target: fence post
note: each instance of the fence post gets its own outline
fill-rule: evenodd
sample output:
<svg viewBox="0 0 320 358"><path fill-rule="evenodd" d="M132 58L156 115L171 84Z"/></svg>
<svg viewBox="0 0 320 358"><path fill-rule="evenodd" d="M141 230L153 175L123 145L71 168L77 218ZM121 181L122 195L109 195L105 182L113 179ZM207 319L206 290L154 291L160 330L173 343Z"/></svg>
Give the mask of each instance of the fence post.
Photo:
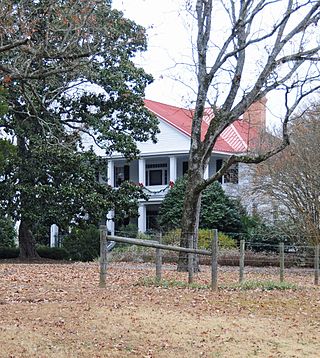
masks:
<svg viewBox="0 0 320 358"><path fill-rule="evenodd" d="M318 243L315 247L315 251L314 266L315 271L314 284L317 285L319 284L319 260L320 246Z"/></svg>
<svg viewBox="0 0 320 358"><path fill-rule="evenodd" d="M283 282L284 280L284 244L283 242L279 244L280 261L280 282Z"/></svg>
<svg viewBox="0 0 320 358"><path fill-rule="evenodd" d="M106 283L107 263L107 227L102 225L100 227L100 274L99 287L103 288L106 287Z"/></svg>
<svg viewBox="0 0 320 358"><path fill-rule="evenodd" d="M188 253L188 284L192 284L193 282L194 263L193 253ZM189 233L188 234L188 247L191 249L193 249L193 235Z"/></svg>
<svg viewBox="0 0 320 358"><path fill-rule="evenodd" d="M157 248L156 251L156 282L160 282L161 281L162 261L162 254L161 249ZM162 234L161 232L159 234L158 241L161 245L162 241Z"/></svg>
<svg viewBox="0 0 320 358"><path fill-rule="evenodd" d="M211 289L213 290L217 290L217 284L218 264L218 231L219 230L215 229L213 231L212 247L211 266Z"/></svg>
<svg viewBox="0 0 320 358"><path fill-rule="evenodd" d="M244 268L245 250L245 240L241 240L240 243L240 250L239 267L239 283L242 283L244 278Z"/></svg>

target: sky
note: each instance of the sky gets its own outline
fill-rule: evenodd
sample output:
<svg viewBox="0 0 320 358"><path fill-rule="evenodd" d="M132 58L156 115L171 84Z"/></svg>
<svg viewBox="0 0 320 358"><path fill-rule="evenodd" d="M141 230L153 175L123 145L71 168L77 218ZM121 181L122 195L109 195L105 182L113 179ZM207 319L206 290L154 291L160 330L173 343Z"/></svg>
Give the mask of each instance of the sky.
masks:
<svg viewBox="0 0 320 358"><path fill-rule="evenodd" d="M190 100L194 99L194 92L185 84L193 83L187 72L180 81L175 78L171 78L179 75L179 69L175 64L183 62L183 63L192 61L191 55L187 57L187 54L191 54L191 45L190 36L191 30L187 30L183 5L186 0L113 0L113 7L123 11L126 17L147 28L148 50L136 59L137 64L141 66L154 77L154 82L146 88L146 98L180 107L188 107ZM267 123L270 128L276 127L280 124L279 117L281 113L280 105L277 95L269 94L267 106Z"/></svg>
<svg viewBox="0 0 320 358"><path fill-rule="evenodd" d="M183 1L179 0L113 0L113 7L123 11L126 17L133 20L147 29L148 43L148 50L142 54L137 59L137 63L143 67L147 72L152 74L154 78L154 82L146 88L146 98L157 101L178 106L183 105L183 95L186 89L176 81L169 78L168 72L172 72L175 62L181 59L186 51L186 46L189 42L188 34L183 24L182 16L179 14Z"/></svg>

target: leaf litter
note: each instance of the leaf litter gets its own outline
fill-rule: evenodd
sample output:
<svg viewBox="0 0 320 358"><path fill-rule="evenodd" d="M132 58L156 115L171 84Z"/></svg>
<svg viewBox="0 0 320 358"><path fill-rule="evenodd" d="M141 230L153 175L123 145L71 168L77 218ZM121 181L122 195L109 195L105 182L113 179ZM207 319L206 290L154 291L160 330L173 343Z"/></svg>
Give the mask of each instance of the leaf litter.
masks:
<svg viewBox="0 0 320 358"><path fill-rule="evenodd" d="M297 290L231 290L220 288L216 293L210 290L176 286L164 287L140 284L147 278L151 280L155 274L155 266L148 264L111 263L108 268L106 288L99 288L99 263L37 264L1 263L0 268L0 312L1 316L0 331L0 357L56 357L167 357L183 358L188 357L319 357L320 308L320 289L312 284L312 272L304 270L286 272L286 280L298 286ZM278 280L275 269L256 270L247 268L246 278L258 280ZM237 268L219 268L219 283L224 287L236 283L238 279ZM173 265L164 265L163 279L178 282L187 282L187 274L178 272ZM203 267L194 280L204 287L210 282L210 267Z"/></svg>

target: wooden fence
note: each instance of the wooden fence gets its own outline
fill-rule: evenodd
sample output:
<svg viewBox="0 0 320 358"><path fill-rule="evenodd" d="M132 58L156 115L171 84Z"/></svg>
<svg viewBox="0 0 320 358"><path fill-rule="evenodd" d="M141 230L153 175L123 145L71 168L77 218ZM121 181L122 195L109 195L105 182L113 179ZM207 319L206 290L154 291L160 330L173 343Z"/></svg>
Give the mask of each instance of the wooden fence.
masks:
<svg viewBox="0 0 320 358"><path fill-rule="evenodd" d="M154 248L156 256L155 258L156 268L156 281L160 282L162 273L162 257L161 250L166 250L180 252L184 252L188 254L188 282L190 285L193 281L193 270L194 255L202 255L211 256L211 290L217 290L218 284L218 255L219 251L218 238L218 232L215 228L213 231L213 237L211 245L211 251L207 250L195 249L192 247L193 243L193 238L191 234L188 241L190 248L161 244L161 233L158 237L158 241L137 239L117 236L107 236L107 230L106 226L100 226L100 280L99 287L106 287L107 261L107 245L109 241ZM239 283L242 283L244 279L245 255L245 241L241 239L240 244L239 267ZM285 267L284 263L285 259L284 243L279 243L279 266L280 282L284 282L284 277ZM315 286L319 284L319 251L320 245L315 245L314 268L314 280Z"/></svg>

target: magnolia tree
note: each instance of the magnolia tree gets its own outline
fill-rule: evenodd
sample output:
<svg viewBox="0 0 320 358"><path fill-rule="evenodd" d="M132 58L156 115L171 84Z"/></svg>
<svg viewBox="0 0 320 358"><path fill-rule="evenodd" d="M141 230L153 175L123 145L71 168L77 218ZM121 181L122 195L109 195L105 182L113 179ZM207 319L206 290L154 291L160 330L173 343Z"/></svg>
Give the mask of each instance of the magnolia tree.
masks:
<svg viewBox="0 0 320 358"><path fill-rule="evenodd" d="M240 162L247 163L259 163L282 151L289 143L288 122L301 102L320 87L318 66L320 46L317 25L320 18L320 2L312 0L229 0L198 0L196 1L187 1L187 8L192 20L196 22L196 31L193 52L194 63L190 65L196 75L195 108L193 113L188 176L182 222L182 246L192 245L192 239L188 239L188 233L197 233L201 196L202 191L209 185L220 178L232 164ZM204 172L209 160L214 146L220 134L243 114L252 104L265 98L270 93L278 90L279 100L284 109L282 116L282 141L269 150L251 151L238 155L231 155L218 172L204 180ZM214 117L210 122L206 133L202 133L203 123L207 118L206 107L210 107ZM185 255L181 255L178 269L185 270L187 261Z"/></svg>
<svg viewBox="0 0 320 358"><path fill-rule="evenodd" d="M134 54L146 48L145 30L133 22L123 18L122 13L112 9L110 1L91 0L87 1L76 0L46 1L24 0L16 2L3 0L0 5L1 13L6 14L0 25L0 78L7 108L1 108L0 127L5 136L4 141L10 139L15 149L9 153L14 159L6 162L0 175L0 204L2 209L20 222L19 233L20 255L30 258L37 256L33 234L37 227L54 223L66 226L81 219L102 217L102 213L115 207L128 213L134 209L140 189L126 183L121 190L116 192L106 185L98 185L99 160L90 149L87 143L94 143L105 156L115 151L123 154L129 159L139 154L135 142L154 139L157 132L157 120L145 109L143 101L145 87L153 79L133 63Z"/></svg>

